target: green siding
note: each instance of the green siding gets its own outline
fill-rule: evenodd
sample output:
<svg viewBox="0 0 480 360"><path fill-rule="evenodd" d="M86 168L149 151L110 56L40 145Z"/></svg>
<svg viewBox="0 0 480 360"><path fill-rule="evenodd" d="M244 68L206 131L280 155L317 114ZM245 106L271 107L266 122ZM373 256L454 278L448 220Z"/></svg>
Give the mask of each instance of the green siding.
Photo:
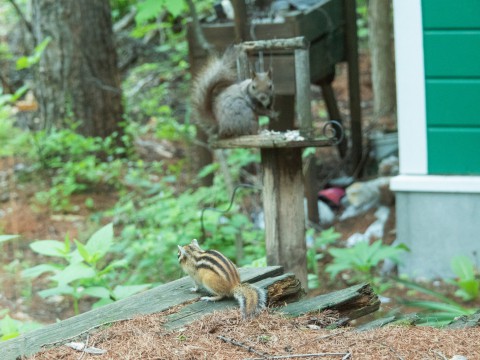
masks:
<svg viewBox="0 0 480 360"><path fill-rule="evenodd" d="M428 172L432 174L480 174L480 129L458 129L428 128Z"/></svg>
<svg viewBox="0 0 480 360"><path fill-rule="evenodd" d="M434 126L447 126L480 127L480 79L457 80L459 79L437 80L426 80L426 96L427 124L429 127Z"/></svg>
<svg viewBox="0 0 480 360"><path fill-rule="evenodd" d="M480 29L480 0L423 0L422 5L423 25L425 29L468 29L466 28Z"/></svg>
<svg viewBox="0 0 480 360"><path fill-rule="evenodd" d="M425 31L424 35L425 69L426 77L446 77L450 78L461 77L480 77L480 31Z"/></svg>
<svg viewBox="0 0 480 360"><path fill-rule="evenodd" d="M426 95L428 167L428 174L480 174L480 0L422 0L422 11L424 34L425 89Z"/></svg>

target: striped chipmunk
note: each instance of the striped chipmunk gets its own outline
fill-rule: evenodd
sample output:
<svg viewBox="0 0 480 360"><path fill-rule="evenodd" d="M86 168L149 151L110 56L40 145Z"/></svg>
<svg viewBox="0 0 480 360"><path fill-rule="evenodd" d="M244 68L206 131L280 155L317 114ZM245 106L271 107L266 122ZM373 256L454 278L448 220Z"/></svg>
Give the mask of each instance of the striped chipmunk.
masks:
<svg viewBox="0 0 480 360"><path fill-rule="evenodd" d="M190 290L197 292L200 286L215 296L210 296L202 297L201 300L208 301L217 301L227 297L233 297L238 301L243 319L251 318L255 316L265 308L266 300L266 291L247 283L241 283L238 270L232 261L219 252L214 250L203 251L195 238L189 245L181 246L178 245L178 259L182 269L195 281L195 287Z"/></svg>

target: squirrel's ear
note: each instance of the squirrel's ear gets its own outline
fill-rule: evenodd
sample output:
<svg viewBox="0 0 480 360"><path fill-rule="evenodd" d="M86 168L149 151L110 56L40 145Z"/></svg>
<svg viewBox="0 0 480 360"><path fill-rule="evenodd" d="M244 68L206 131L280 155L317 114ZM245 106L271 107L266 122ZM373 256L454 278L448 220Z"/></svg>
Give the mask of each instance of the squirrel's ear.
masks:
<svg viewBox="0 0 480 360"><path fill-rule="evenodd" d="M255 70L251 70L251 79L255 79L257 76L257 74Z"/></svg>
<svg viewBox="0 0 480 360"><path fill-rule="evenodd" d="M270 67L267 73L268 77L271 78L272 78L273 73L273 69L274 68Z"/></svg>

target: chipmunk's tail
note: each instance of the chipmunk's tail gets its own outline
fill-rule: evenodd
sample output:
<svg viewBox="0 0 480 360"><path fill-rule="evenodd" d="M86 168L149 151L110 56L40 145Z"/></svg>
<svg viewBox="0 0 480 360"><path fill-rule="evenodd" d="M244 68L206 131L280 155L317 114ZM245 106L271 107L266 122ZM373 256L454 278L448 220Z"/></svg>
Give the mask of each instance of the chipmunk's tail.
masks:
<svg viewBox="0 0 480 360"><path fill-rule="evenodd" d="M259 288L247 283L242 283L237 286L233 291L233 297L238 301L242 315L243 319L251 318L258 314L265 308L266 304L266 290Z"/></svg>

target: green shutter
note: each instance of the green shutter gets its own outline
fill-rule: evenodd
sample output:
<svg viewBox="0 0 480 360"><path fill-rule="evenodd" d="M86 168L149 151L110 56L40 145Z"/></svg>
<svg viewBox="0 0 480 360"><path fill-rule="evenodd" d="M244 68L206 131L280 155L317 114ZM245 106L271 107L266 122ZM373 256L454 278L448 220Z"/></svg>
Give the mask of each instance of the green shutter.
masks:
<svg viewBox="0 0 480 360"><path fill-rule="evenodd" d="M423 0L422 5L423 25L425 29L480 29L480 0Z"/></svg>
<svg viewBox="0 0 480 360"><path fill-rule="evenodd" d="M480 129L462 128L428 128L428 172L431 174L480 174Z"/></svg>
<svg viewBox="0 0 480 360"><path fill-rule="evenodd" d="M427 126L447 126L480 127L480 79L439 79L427 80L426 83L426 99L427 121Z"/></svg>
<svg viewBox="0 0 480 360"><path fill-rule="evenodd" d="M425 71L427 78L434 77L460 78L471 77L480 77L480 31L424 31Z"/></svg>
<svg viewBox="0 0 480 360"><path fill-rule="evenodd" d="M428 174L480 174L480 0L422 0L422 11L424 34L425 89L426 93L428 167Z"/></svg>

